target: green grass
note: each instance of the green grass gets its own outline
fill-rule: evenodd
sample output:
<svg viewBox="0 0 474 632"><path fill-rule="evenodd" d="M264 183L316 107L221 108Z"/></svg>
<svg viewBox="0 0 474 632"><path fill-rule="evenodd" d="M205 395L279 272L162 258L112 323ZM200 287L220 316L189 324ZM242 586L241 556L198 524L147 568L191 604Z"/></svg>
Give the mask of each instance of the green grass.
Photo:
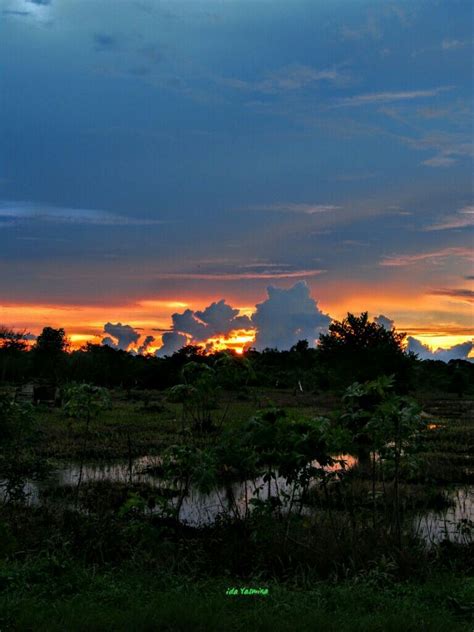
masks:
<svg viewBox="0 0 474 632"><path fill-rule="evenodd" d="M424 584L404 583L380 584L376 575L337 584L317 583L301 591L284 584L263 583L257 579L246 583L248 587L265 587L269 589L268 597L226 596L226 589L238 585L231 578L194 581L185 577L154 573L135 573L130 569L96 572L77 565L38 563L5 566L0 571L3 589L0 593L0 625L2 630L87 631L158 630L162 631L281 630L356 632L422 631L463 632L474 629L471 616L467 611L474 597L474 579L444 575L435 576Z"/></svg>
<svg viewBox="0 0 474 632"><path fill-rule="evenodd" d="M133 456L141 456L145 454L158 454L166 447L180 440L181 422L181 405L168 402L164 393L156 391L149 406L139 399L127 399L123 392L112 392L112 408L101 413L100 417L90 421L90 432L85 449L86 456L90 458L127 458L130 446ZM261 407L275 406L287 408L289 416L295 415L314 416L327 410L327 406L314 396L308 395L303 397L283 390L258 389L258 391L252 391L248 398L242 401L236 393L224 393L216 409L212 411L212 417L215 424L227 428L237 427L248 420ZM39 453L46 458L79 459L84 453L84 440L85 422L68 419L60 408L39 407L36 409L40 432Z"/></svg>

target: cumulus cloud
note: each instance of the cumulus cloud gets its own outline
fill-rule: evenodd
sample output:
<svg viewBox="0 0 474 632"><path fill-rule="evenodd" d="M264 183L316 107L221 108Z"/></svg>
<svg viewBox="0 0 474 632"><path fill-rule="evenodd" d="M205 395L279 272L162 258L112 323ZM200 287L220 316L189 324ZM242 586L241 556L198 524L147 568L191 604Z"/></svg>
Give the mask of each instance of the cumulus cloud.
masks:
<svg viewBox="0 0 474 632"><path fill-rule="evenodd" d="M252 328L252 323L249 317L240 314L238 309L233 308L225 302L225 298L214 302L201 311L193 311L188 309L181 313L173 313L172 318L172 330L163 335L163 346L156 355L170 355L169 350L180 343L176 350L186 344L188 338L194 343L198 343L218 335L224 336L235 330Z"/></svg>
<svg viewBox="0 0 474 632"><path fill-rule="evenodd" d="M418 355L419 359L424 360L440 360L445 362L449 362L449 360L459 359L468 360L469 353L470 353L474 346L473 342L469 341L447 348L439 348L432 352L427 345L425 345L415 338L410 336L407 340L408 345L407 350Z"/></svg>
<svg viewBox="0 0 474 632"><path fill-rule="evenodd" d="M156 351L156 355L159 357L171 356L176 352L183 347L187 345L187 337L183 334L177 332L171 331L169 332L165 332L162 337L162 347Z"/></svg>
<svg viewBox="0 0 474 632"><path fill-rule="evenodd" d="M320 311L315 300L310 297L310 291L306 282L300 281L287 290L271 286L267 289L268 297L264 302L257 304L255 312L252 316L252 322L256 329L255 347L259 350L267 348L274 348L282 350L288 349L302 339L306 339L310 346L314 346L319 334L326 332L331 321L330 317Z"/></svg>
<svg viewBox="0 0 474 632"><path fill-rule="evenodd" d="M203 310L194 312L188 309L181 313L172 314L173 330L189 335L194 342L200 342L219 334L224 335L234 330L252 327L252 323L248 317L239 315L239 310L233 308L225 302L225 298L213 303Z"/></svg>
<svg viewBox="0 0 474 632"><path fill-rule="evenodd" d="M173 326L173 330L186 333L194 340L201 341L207 338L206 333L207 329L205 324L196 318L195 314L192 310L188 309L181 313L174 313L172 316Z"/></svg>
<svg viewBox="0 0 474 632"><path fill-rule="evenodd" d="M383 315L378 316L373 319L375 323L383 327L388 331L392 330L394 327L394 321L387 317Z"/></svg>
<svg viewBox="0 0 474 632"><path fill-rule="evenodd" d="M127 351L131 345L134 345L139 341L140 335L134 328L129 325L122 325L120 322L115 324L109 322L104 325L104 333L109 335L102 339L102 344L113 348Z"/></svg>
<svg viewBox="0 0 474 632"><path fill-rule="evenodd" d="M251 327L251 322L248 316L243 316L239 315L239 311L226 304L223 298L219 302L215 302L205 308L205 310L196 312L197 318L206 324L208 336L223 333L227 333L233 330Z"/></svg>
<svg viewBox="0 0 474 632"><path fill-rule="evenodd" d="M107 336L108 337L104 337L101 341L101 344L104 346L108 346L114 349L118 349L118 347L116 343L111 337Z"/></svg>

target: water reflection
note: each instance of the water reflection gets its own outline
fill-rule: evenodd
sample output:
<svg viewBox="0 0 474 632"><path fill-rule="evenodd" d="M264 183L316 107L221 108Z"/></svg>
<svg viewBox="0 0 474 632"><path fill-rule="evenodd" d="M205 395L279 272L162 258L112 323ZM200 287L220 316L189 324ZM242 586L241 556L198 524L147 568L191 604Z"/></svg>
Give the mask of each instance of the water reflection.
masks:
<svg viewBox="0 0 474 632"><path fill-rule="evenodd" d="M78 462L69 462L57 468L46 478L40 481L28 481L24 488L27 503L32 506L42 504L49 491L66 487L76 487L80 477L82 485L103 481L128 484L146 484L158 490L163 488L176 489L172 482L163 479L155 474L160 470L162 462L160 456L145 456L134 460L130 463L122 461L102 463L98 462L85 464L81 467ZM292 489L281 476L267 482L261 475L254 480L231 482L209 493L202 493L198 489L191 487L182 502L179 514L180 521L190 526L204 526L213 524L219 515L226 514L236 518L245 516L253 499L266 500L270 497L278 497L283 500L281 508L284 512L290 501ZM453 542L466 544L473 541L474 529L474 486L457 489L447 494L454 504L443 511L432 511L423 513L416 516L413 523L413 532L429 545L437 544L447 539ZM337 473L343 469L351 469L357 462L356 458L350 455L338 455L334 465L323 468L327 473ZM178 498L174 496L168 500L170 508L177 508ZM313 480L309 487L317 485L319 481ZM303 513L312 512L311 508L307 507ZM312 466L318 467L318 463L313 461Z"/></svg>
<svg viewBox="0 0 474 632"><path fill-rule="evenodd" d="M69 462L57 468L46 478L40 481L27 481L24 490L28 505L37 505L43 503L44 492L64 487L77 487L80 478L81 485L104 481L116 483L146 484L153 488L174 488L173 483L155 475L160 469L163 462L159 456L144 456L129 462L122 461L102 463L98 462L84 464ZM292 489L281 476L266 482L262 475L254 480L232 482L206 494L191 486L182 503L179 516L180 521L191 526L203 526L212 524L220 514L230 514L237 518L245 516L251 500L258 497L263 500L278 496L291 495ZM344 454L333 457L336 461L333 465L322 468L328 473L335 473L353 467L357 461L355 457ZM178 498L173 498L169 500L171 506L177 507ZM320 467L315 460L311 465Z"/></svg>
<svg viewBox="0 0 474 632"><path fill-rule="evenodd" d="M414 524L415 533L429 545L438 544L445 540L461 544L468 544L474 541L474 486L460 488L450 492L447 497L454 502L451 506L443 511L433 511L416 517Z"/></svg>

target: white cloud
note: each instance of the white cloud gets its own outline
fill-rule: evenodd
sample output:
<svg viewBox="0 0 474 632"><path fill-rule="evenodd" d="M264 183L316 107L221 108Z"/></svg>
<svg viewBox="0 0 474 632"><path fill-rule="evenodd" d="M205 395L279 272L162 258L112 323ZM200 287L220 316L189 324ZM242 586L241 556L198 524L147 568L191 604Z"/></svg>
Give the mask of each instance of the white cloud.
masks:
<svg viewBox="0 0 474 632"><path fill-rule="evenodd" d="M445 86L447 87L440 87L427 90L414 90L408 91L386 92L373 93L358 95L341 99L334 107L343 107L350 106L355 107L359 106L376 104L400 101L412 100L422 98L428 98L436 96L441 92L452 88Z"/></svg>
<svg viewBox="0 0 474 632"><path fill-rule="evenodd" d="M458 257L472 260L474 255L472 249L461 247L454 247L450 248L446 248L430 252L414 254L408 254L385 256L382 260L379 265L389 267L397 267L413 265L426 261L431 261L435 262L450 257Z"/></svg>
<svg viewBox="0 0 474 632"><path fill-rule="evenodd" d="M19 223L29 221L55 223L78 224L85 224L109 226L152 225L167 223L161 220L140 218L123 216L106 211L64 207L57 207L46 204L41 204L29 202L12 202L4 201L0 203L0 219L6 219L13 223Z"/></svg>
<svg viewBox="0 0 474 632"><path fill-rule="evenodd" d="M260 350L267 348L288 349L299 341L305 339L309 342L310 346L314 346L320 333L326 332L331 321L330 317L320 311L315 300L310 297L310 290L305 281L300 281L287 290L270 286L267 290L269 296L264 302L257 304L255 312L252 316L252 322L256 329L255 347Z"/></svg>
<svg viewBox="0 0 474 632"><path fill-rule="evenodd" d="M279 279L309 277L316 276L325 272L325 270L319 269L303 269L299 270L283 271L277 270L269 270L250 272L235 273L229 272L217 273L219 272L188 273L184 272L172 273L159 273L153 276L155 279L168 280L206 280L225 281Z"/></svg>
<svg viewBox="0 0 474 632"><path fill-rule="evenodd" d="M339 73L333 69L318 70L309 66L296 64L283 67L267 75L262 81L247 81L235 78L223 78L220 82L229 87L244 91L255 92L259 92L265 94L270 94L293 91L301 89L313 83L325 80L333 82L340 79Z"/></svg>
<svg viewBox="0 0 474 632"><path fill-rule="evenodd" d="M421 163L426 166L438 168L439 167L449 167L456 163L456 159L450 157L445 155L439 155L432 158L426 160Z"/></svg>
<svg viewBox="0 0 474 632"><path fill-rule="evenodd" d="M441 46L443 50L456 50L461 49L467 46L468 45L468 41L464 40L452 39L445 38L442 42Z"/></svg>
<svg viewBox="0 0 474 632"><path fill-rule="evenodd" d="M459 210L457 214L446 216L444 219L437 223L423 228L424 231L435 231L465 228L474 226L474 206L470 205Z"/></svg>
<svg viewBox="0 0 474 632"><path fill-rule="evenodd" d="M343 207L327 204L281 203L266 205L259 205L250 207L251 210L262 211L284 212L291 213L297 213L311 215L329 213L340 210Z"/></svg>

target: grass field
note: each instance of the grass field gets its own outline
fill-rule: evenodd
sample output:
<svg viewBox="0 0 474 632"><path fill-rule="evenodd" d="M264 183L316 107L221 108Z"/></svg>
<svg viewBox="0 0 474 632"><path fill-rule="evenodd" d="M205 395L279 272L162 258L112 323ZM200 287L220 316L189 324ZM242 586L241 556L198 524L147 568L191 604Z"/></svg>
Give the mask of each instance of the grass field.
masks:
<svg viewBox="0 0 474 632"><path fill-rule="evenodd" d="M408 582L391 584L380 570L340 584L317 583L303 589L256 579L244 583L229 579L200 580L158 572L152 573L138 573L132 569L108 570L97 571L44 558L31 565L0 567L0 580L4 586L0 598L0 625L3 630L79 631L128 630L200 631L244 630L364 632L434 631L467 632L474 629L470 610L474 596L474 579L445 574L435 576L424 583ZM268 596L226 595L227 588L244 586L258 588L268 588Z"/></svg>

